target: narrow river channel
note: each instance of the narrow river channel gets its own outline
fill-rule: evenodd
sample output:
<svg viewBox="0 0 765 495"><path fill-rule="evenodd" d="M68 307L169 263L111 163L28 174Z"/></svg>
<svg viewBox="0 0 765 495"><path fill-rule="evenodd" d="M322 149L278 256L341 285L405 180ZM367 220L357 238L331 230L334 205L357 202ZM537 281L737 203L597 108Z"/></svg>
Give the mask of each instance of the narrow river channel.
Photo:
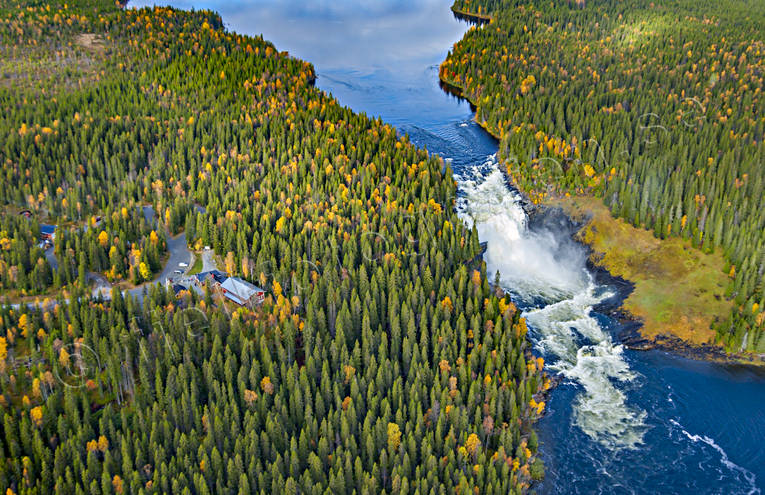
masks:
<svg viewBox="0 0 765 495"><path fill-rule="evenodd" d="M484 258L491 274L499 271L503 287L511 293L528 320L536 353L545 357L548 374L561 374L563 382L551 394L547 414L537 425L547 475L536 491L551 494L633 493L760 494L765 482L765 376L755 371L693 361L658 351L637 352L624 349L614 337L621 324L607 315L619 303L620 291L607 277L597 277L586 267L586 250L571 239L573 225L560 215L543 214L528 218L521 196L508 185L495 158L497 143L472 121L473 113L468 103L447 94L439 88L437 66L470 26L452 17L449 0L336 1L262 0L177 0L168 2L178 8L208 8L220 12L229 30L254 35L262 34L279 48L314 64L318 74L317 86L353 109L385 120L418 144L450 161L459 187L458 210L465 221L476 226L482 241L489 242ZM131 8L152 4L153 0L131 1Z"/></svg>

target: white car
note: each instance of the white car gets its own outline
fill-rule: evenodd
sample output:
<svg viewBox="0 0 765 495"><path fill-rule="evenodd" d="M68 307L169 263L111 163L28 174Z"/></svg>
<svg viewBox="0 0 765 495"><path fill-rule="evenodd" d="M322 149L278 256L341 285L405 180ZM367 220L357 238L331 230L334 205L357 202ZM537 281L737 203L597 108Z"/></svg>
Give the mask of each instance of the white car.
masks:
<svg viewBox="0 0 765 495"><path fill-rule="evenodd" d="M188 263L182 262L177 265L180 267L184 267L182 268L188 267Z"/></svg>
<svg viewBox="0 0 765 495"><path fill-rule="evenodd" d="M174 270L174 272L172 273L177 274L183 274L183 271L179 270Z"/></svg>

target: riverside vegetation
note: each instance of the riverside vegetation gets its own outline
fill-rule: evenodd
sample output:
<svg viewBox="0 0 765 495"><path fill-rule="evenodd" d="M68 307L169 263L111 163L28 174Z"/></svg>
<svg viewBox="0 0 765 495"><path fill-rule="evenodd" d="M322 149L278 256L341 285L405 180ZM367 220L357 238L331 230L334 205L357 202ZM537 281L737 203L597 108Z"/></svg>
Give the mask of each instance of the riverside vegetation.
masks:
<svg viewBox="0 0 765 495"><path fill-rule="evenodd" d="M489 16L492 22L471 29L453 48L440 68L440 79L459 90L477 106L476 120L501 140L499 154L512 181L536 203L563 205L570 213L596 212L581 238L593 246L600 264L636 283L636 290L625 305L644 320L647 335L671 332L696 343L713 342L732 352L765 354L765 210L762 206L765 189L765 107L762 94L765 47L761 30L765 23L765 3L745 0L700 3L687 0L610 2L601 0L575 1L456 0L453 10L463 15ZM632 242L647 229L658 241ZM598 214L605 207L612 215ZM625 221L617 225L611 215Z"/></svg>
<svg viewBox="0 0 765 495"><path fill-rule="evenodd" d="M0 411L0 489L7 494L78 493L523 493L542 473L532 421L545 410L541 395L551 385L528 348L525 323L507 296L489 287L476 232L468 230L454 212L455 185L448 166L398 136L392 127L351 111L312 86L313 66L282 53L264 39L227 32L216 13L165 8L125 10L112 2L11 0L0 9L0 43L3 53L0 105L3 215L2 286L37 293L66 286L69 295L40 306L0 308ZM212 294L180 293L153 286L141 303L115 289L109 302L86 296L84 270L96 270L112 278L147 279L158 267L166 235L184 231L189 244L212 246L229 271L269 290L265 303L252 309L231 307ZM61 263L55 271L35 244L41 218L64 229L55 242ZM154 207L158 222L149 224L139 211L146 204ZM17 215L20 209L30 209L30 221Z"/></svg>

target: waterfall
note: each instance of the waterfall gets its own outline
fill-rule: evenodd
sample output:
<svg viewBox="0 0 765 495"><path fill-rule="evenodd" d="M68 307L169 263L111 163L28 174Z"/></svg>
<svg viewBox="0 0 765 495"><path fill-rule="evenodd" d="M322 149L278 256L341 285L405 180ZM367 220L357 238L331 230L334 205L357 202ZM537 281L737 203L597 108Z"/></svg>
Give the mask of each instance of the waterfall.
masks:
<svg viewBox="0 0 765 495"><path fill-rule="evenodd" d="M642 442L646 413L627 404L627 398L618 384L632 381L637 377L624 358L622 346L615 343L592 314L593 306L613 295L595 284L586 266L587 254L582 247L570 239L570 233L541 229L531 230L518 193L509 188L493 154L485 162L467 167L457 176L460 194L457 203L458 212L468 226L475 225L481 240L488 243L484 257L489 275L499 271L502 286L513 294L527 320L536 349L549 361L548 372L557 372L580 388L574 406L574 423L592 439L610 448L633 448Z"/></svg>

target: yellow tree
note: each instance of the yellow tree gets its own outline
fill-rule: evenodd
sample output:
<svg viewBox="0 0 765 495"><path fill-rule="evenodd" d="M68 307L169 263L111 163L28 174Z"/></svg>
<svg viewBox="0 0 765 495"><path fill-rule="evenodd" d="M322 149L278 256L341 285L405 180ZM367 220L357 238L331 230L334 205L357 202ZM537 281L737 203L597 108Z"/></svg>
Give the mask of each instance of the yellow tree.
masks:
<svg viewBox="0 0 765 495"><path fill-rule="evenodd" d="M120 476L116 475L113 476L112 483L113 487L116 493L121 494L122 494L124 489L123 486L123 481Z"/></svg>
<svg viewBox="0 0 765 495"><path fill-rule="evenodd" d="M285 223L286 222L285 217L280 217L277 221L275 225L275 230L277 233L281 233L284 227Z"/></svg>
<svg viewBox="0 0 765 495"><path fill-rule="evenodd" d="M274 390L274 386L269 376L266 376L261 380L260 385L263 392L269 394L269 395L273 394Z"/></svg>
<svg viewBox="0 0 765 495"><path fill-rule="evenodd" d="M441 360L439 363L439 367L442 373L448 373L451 371L451 367L448 362L447 360Z"/></svg>
<svg viewBox="0 0 765 495"><path fill-rule="evenodd" d="M109 237L107 233L103 230L99 233L98 237L98 241L101 246L104 247L108 244Z"/></svg>
<svg viewBox="0 0 765 495"><path fill-rule="evenodd" d="M149 280L151 277L151 272L146 263L142 262L139 265L139 272L141 276L144 280Z"/></svg>
<svg viewBox="0 0 765 495"><path fill-rule="evenodd" d="M236 271L236 266L234 254L231 250L226 255L224 262L226 271L230 275L234 275Z"/></svg>
<svg viewBox="0 0 765 495"><path fill-rule="evenodd" d="M475 433L471 433L468 437L466 444L466 448L469 453L473 456L475 456L481 443L478 437Z"/></svg>
<svg viewBox="0 0 765 495"><path fill-rule="evenodd" d="M7 355L7 341L5 337L0 337L0 371L4 371L5 367L5 362Z"/></svg>
<svg viewBox="0 0 765 495"><path fill-rule="evenodd" d="M105 436L101 435L98 439L97 446L98 444L98 450L105 453L108 448L109 444L108 440Z"/></svg>
<svg viewBox="0 0 765 495"><path fill-rule="evenodd" d="M22 332L22 336L26 337L28 332L28 330L30 323L29 318L27 314L22 314L19 319L18 325Z"/></svg>
<svg viewBox="0 0 765 495"><path fill-rule="evenodd" d="M70 356L66 349L62 347L59 353L59 363L64 367L68 367L70 364Z"/></svg>
<svg viewBox="0 0 765 495"><path fill-rule="evenodd" d="M393 451L396 451L400 445L401 433L399 426L395 423L388 423L387 429L387 433L388 445Z"/></svg>
<svg viewBox="0 0 765 495"><path fill-rule="evenodd" d="M40 427L42 424L43 411L41 406L36 406L30 410L30 417L36 426Z"/></svg>
<svg viewBox="0 0 765 495"><path fill-rule="evenodd" d="M449 296L445 296L441 303L444 309L448 309L450 312L453 308L453 304L450 297Z"/></svg>
<svg viewBox="0 0 765 495"><path fill-rule="evenodd" d="M481 286L482 281L481 277L481 273L477 270L474 270L471 277L474 287L477 288Z"/></svg>
<svg viewBox="0 0 765 495"><path fill-rule="evenodd" d="M344 367L345 379L345 384L349 383L351 379L354 375L356 371L356 370L353 366L349 365L345 365Z"/></svg>

